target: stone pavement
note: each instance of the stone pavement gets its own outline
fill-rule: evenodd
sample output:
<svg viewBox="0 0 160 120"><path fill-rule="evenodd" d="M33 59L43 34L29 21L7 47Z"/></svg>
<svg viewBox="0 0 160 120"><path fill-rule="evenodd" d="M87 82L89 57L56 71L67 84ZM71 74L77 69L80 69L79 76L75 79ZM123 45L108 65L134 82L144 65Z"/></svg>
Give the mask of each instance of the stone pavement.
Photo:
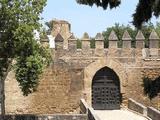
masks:
<svg viewBox="0 0 160 120"><path fill-rule="evenodd" d="M125 109L123 110L94 110L95 113L98 118L100 118L100 120L148 120L148 119L144 117L132 112Z"/></svg>

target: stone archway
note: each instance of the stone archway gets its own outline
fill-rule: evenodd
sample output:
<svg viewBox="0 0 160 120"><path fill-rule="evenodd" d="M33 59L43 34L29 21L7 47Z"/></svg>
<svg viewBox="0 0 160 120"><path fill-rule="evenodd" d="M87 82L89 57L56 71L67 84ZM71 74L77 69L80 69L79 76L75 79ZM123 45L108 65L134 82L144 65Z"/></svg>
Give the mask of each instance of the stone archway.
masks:
<svg viewBox="0 0 160 120"><path fill-rule="evenodd" d="M120 83L119 78L115 72L111 69L107 67L104 67L97 71L93 78L92 83L92 107L97 110L107 110L120 109L121 100L120 87Z"/></svg>
<svg viewBox="0 0 160 120"><path fill-rule="evenodd" d="M107 67L115 71L115 72L118 76L120 81L120 93L122 94L122 98L125 92L125 88L127 85L128 81L128 77L125 67L118 61L112 59L102 58L88 65L84 70L84 89L83 94L84 92L84 97L89 105L91 106L92 105L91 102L92 96L91 98L92 88L91 90L92 86L92 82L93 78L97 71L104 67Z"/></svg>

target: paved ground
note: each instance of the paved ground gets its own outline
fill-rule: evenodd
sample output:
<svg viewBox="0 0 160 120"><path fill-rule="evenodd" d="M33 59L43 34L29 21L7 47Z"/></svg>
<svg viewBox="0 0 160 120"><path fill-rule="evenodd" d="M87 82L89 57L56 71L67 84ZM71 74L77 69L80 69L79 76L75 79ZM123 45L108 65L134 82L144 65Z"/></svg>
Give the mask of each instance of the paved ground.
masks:
<svg viewBox="0 0 160 120"><path fill-rule="evenodd" d="M101 120L148 120L148 119L137 114L131 112L127 110L114 110L110 111L104 110L105 111L94 110L94 111L96 114L100 119Z"/></svg>

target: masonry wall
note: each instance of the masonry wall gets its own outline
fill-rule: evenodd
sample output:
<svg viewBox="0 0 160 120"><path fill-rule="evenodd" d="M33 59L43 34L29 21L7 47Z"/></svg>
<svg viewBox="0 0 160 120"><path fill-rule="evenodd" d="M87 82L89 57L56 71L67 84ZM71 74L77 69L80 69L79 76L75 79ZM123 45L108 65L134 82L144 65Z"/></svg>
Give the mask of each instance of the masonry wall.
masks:
<svg viewBox="0 0 160 120"><path fill-rule="evenodd" d="M101 36L99 36L95 39L99 42L94 50L90 48L90 39L83 37L82 44L82 49L76 49L76 39L68 40L68 49L62 49L64 48L57 49L53 52L54 60L50 67L46 69L44 73L41 78L39 86L37 92L34 93L26 97L22 96L22 94L14 77L14 73L11 71L7 78L5 90L6 94L6 110L8 114L43 114L66 113L79 113L79 102L81 98L84 98L91 107L91 89L92 81L93 77L97 71L106 66L114 70L119 77L120 81L120 86L123 99L122 105L127 105L127 99L132 98L137 101L148 106L152 106L158 108L159 97L157 96L150 101L148 97L144 95L143 88L143 76L152 76L154 79L160 75L160 54L156 51L160 51L158 48L144 48L142 40L144 38L139 34L137 39L142 41L137 41L136 45L139 47L135 48L130 47L131 40L126 32L123 38L123 43L125 46L125 48L117 48L117 38L114 32L112 32L109 38L109 48L104 50L103 45L103 41ZM150 35L155 39L155 33ZM151 44L154 46L154 43Z"/></svg>
<svg viewBox="0 0 160 120"><path fill-rule="evenodd" d="M51 66L45 70L44 74L43 74L39 84L39 86L36 92L26 97L24 97L20 91L18 84L14 77L14 73L10 72L5 84L6 84L5 92L6 96L6 110L7 114L49 114L62 113L60 114L70 113L70 114L79 112L79 98L81 98L82 88L83 82L81 77L82 73L82 69L71 68L62 61L61 62Z"/></svg>

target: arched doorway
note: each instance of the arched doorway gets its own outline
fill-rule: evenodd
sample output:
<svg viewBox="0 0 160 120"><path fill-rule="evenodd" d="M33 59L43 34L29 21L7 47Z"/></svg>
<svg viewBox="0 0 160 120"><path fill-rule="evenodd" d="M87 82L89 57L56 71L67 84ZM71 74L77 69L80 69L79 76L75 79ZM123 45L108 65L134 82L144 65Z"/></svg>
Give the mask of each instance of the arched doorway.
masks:
<svg viewBox="0 0 160 120"><path fill-rule="evenodd" d="M96 73L93 78L92 83L92 106L94 109L101 110L107 110L120 109L121 100L120 87L120 83L119 78L115 72L111 69L107 67L105 67L96 72Z"/></svg>

